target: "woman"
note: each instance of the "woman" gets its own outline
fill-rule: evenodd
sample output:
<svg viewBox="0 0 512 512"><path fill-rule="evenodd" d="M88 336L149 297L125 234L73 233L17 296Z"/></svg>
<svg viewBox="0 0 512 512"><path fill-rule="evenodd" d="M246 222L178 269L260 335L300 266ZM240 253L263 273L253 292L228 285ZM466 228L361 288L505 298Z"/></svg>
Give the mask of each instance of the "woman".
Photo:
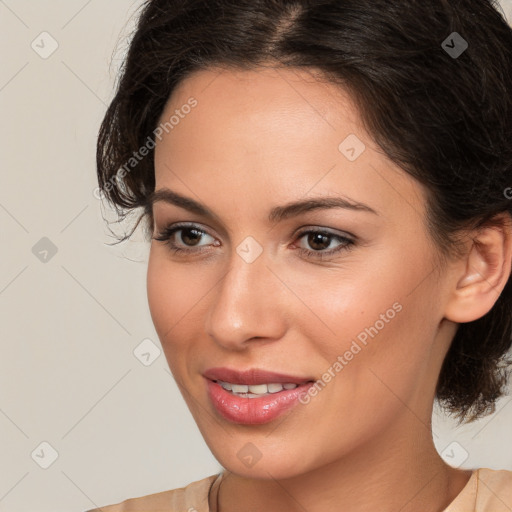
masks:
<svg viewBox="0 0 512 512"><path fill-rule="evenodd" d="M138 208L151 244L147 278L149 306L168 364L207 444L225 470L184 487L100 508L104 511L350 511L495 512L512 510L512 471L483 468L463 470L445 463L432 443L431 411L435 398L462 423L490 414L507 381L512 328L512 30L489 0L321 0L154 0L145 2L115 96L101 126L98 143L98 175L101 190L121 215Z"/></svg>

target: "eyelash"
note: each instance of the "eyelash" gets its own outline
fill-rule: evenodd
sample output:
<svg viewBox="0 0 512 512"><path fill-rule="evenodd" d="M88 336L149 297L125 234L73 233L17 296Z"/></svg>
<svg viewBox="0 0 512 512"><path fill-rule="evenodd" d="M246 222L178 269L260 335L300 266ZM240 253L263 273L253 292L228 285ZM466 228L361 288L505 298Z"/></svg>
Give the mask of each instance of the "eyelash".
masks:
<svg viewBox="0 0 512 512"><path fill-rule="evenodd" d="M355 245L355 241L349 238L339 235L334 234L328 231L317 229L313 230L309 229L298 233L297 238L299 239L309 234L323 234L334 239L340 240L343 244L337 247L337 248L322 252L310 250L298 247L299 254L316 259L323 260L331 257L335 254L345 250L351 250ZM169 248L172 254L185 254L200 253L205 251L205 249L183 249L177 246L171 239L176 232L188 229L197 231L201 234L205 234L211 236L205 231L192 224L175 224L166 227L152 239L165 243Z"/></svg>

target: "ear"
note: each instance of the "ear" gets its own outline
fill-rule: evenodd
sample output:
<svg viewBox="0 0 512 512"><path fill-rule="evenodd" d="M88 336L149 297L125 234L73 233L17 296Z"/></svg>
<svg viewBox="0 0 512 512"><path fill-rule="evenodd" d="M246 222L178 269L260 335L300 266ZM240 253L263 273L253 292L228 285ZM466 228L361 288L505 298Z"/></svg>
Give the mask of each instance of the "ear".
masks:
<svg viewBox="0 0 512 512"><path fill-rule="evenodd" d="M472 233L469 250L466 255L454 268L454 280L455 284L445 309L445 317L449 320L459 323L471 322L480 318L490 311L510 278L512 262L512 226L510 213L505 212L492 218L491 223L479 228Z"/></svg>

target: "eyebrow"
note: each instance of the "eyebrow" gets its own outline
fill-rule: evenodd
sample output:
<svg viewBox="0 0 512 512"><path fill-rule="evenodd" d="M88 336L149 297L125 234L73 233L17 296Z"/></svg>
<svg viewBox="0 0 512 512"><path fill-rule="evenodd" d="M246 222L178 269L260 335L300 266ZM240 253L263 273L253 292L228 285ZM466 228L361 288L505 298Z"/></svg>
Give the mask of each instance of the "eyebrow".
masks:
<svg viewBox="0 0 512 512"><path fill-rule="evenodd" d="M276 222L314 210L339 208L372 213L379 216L378 211L363 203L338 196L320 196L288 203L282 206L277 206L271 209L268 218L269 222ZM219 217L203 205L188 197L183 196L165 187L151 193L147 201L147 210L152 211L153 205L157 202L162 202L174 205L199 215L220 221Z"/></svg>

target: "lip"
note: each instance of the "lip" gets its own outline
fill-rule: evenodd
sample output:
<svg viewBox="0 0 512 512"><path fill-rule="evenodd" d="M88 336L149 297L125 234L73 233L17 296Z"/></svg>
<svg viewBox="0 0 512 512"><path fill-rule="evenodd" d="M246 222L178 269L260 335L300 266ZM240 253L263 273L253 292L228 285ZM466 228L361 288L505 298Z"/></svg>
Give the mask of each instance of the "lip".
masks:
<svg viewBox="0 0 512 512"><path fill-rule="evenodd" d="M258 425L271 422L285 412L299 403L299 398L308 391L309 387L313 386L315 382L310 382L304 383L293 389L285 390L255 398L237 396L226 390L218 383L209 379L205 379L207 386L207 390L208 396L212 404L220 415L225 419L233 423L249 425Z"/></svg>
<svg viewBox="0 0 512 512"><path fill-rule="evenodd" d="M211 403L223 418L233 423L251 425L257 425L271 422L286 411L299 403L299 398L314 384L315 378L297 376L269 371L258 368L254 368L244 371L218 367L209 369L203 373L207 387L207 393ZM268 383L292 383L297 384L296 388L288 390L284 389L278 392L254 398L238 396L226 390L216 381L220 381L236 384L255 385Z"/></svg>
<svg viewBox="0 0 512 512"><path fill-rule="evenodd" d="M204 371L203 376L211 381L215 381L219 380L236 384L255 385L269 383L293 383L299 386L315 380L314 377L303 377L268 371L260 368L253 368L245 371L241 371L224 367L214 367Z"/></svg>

